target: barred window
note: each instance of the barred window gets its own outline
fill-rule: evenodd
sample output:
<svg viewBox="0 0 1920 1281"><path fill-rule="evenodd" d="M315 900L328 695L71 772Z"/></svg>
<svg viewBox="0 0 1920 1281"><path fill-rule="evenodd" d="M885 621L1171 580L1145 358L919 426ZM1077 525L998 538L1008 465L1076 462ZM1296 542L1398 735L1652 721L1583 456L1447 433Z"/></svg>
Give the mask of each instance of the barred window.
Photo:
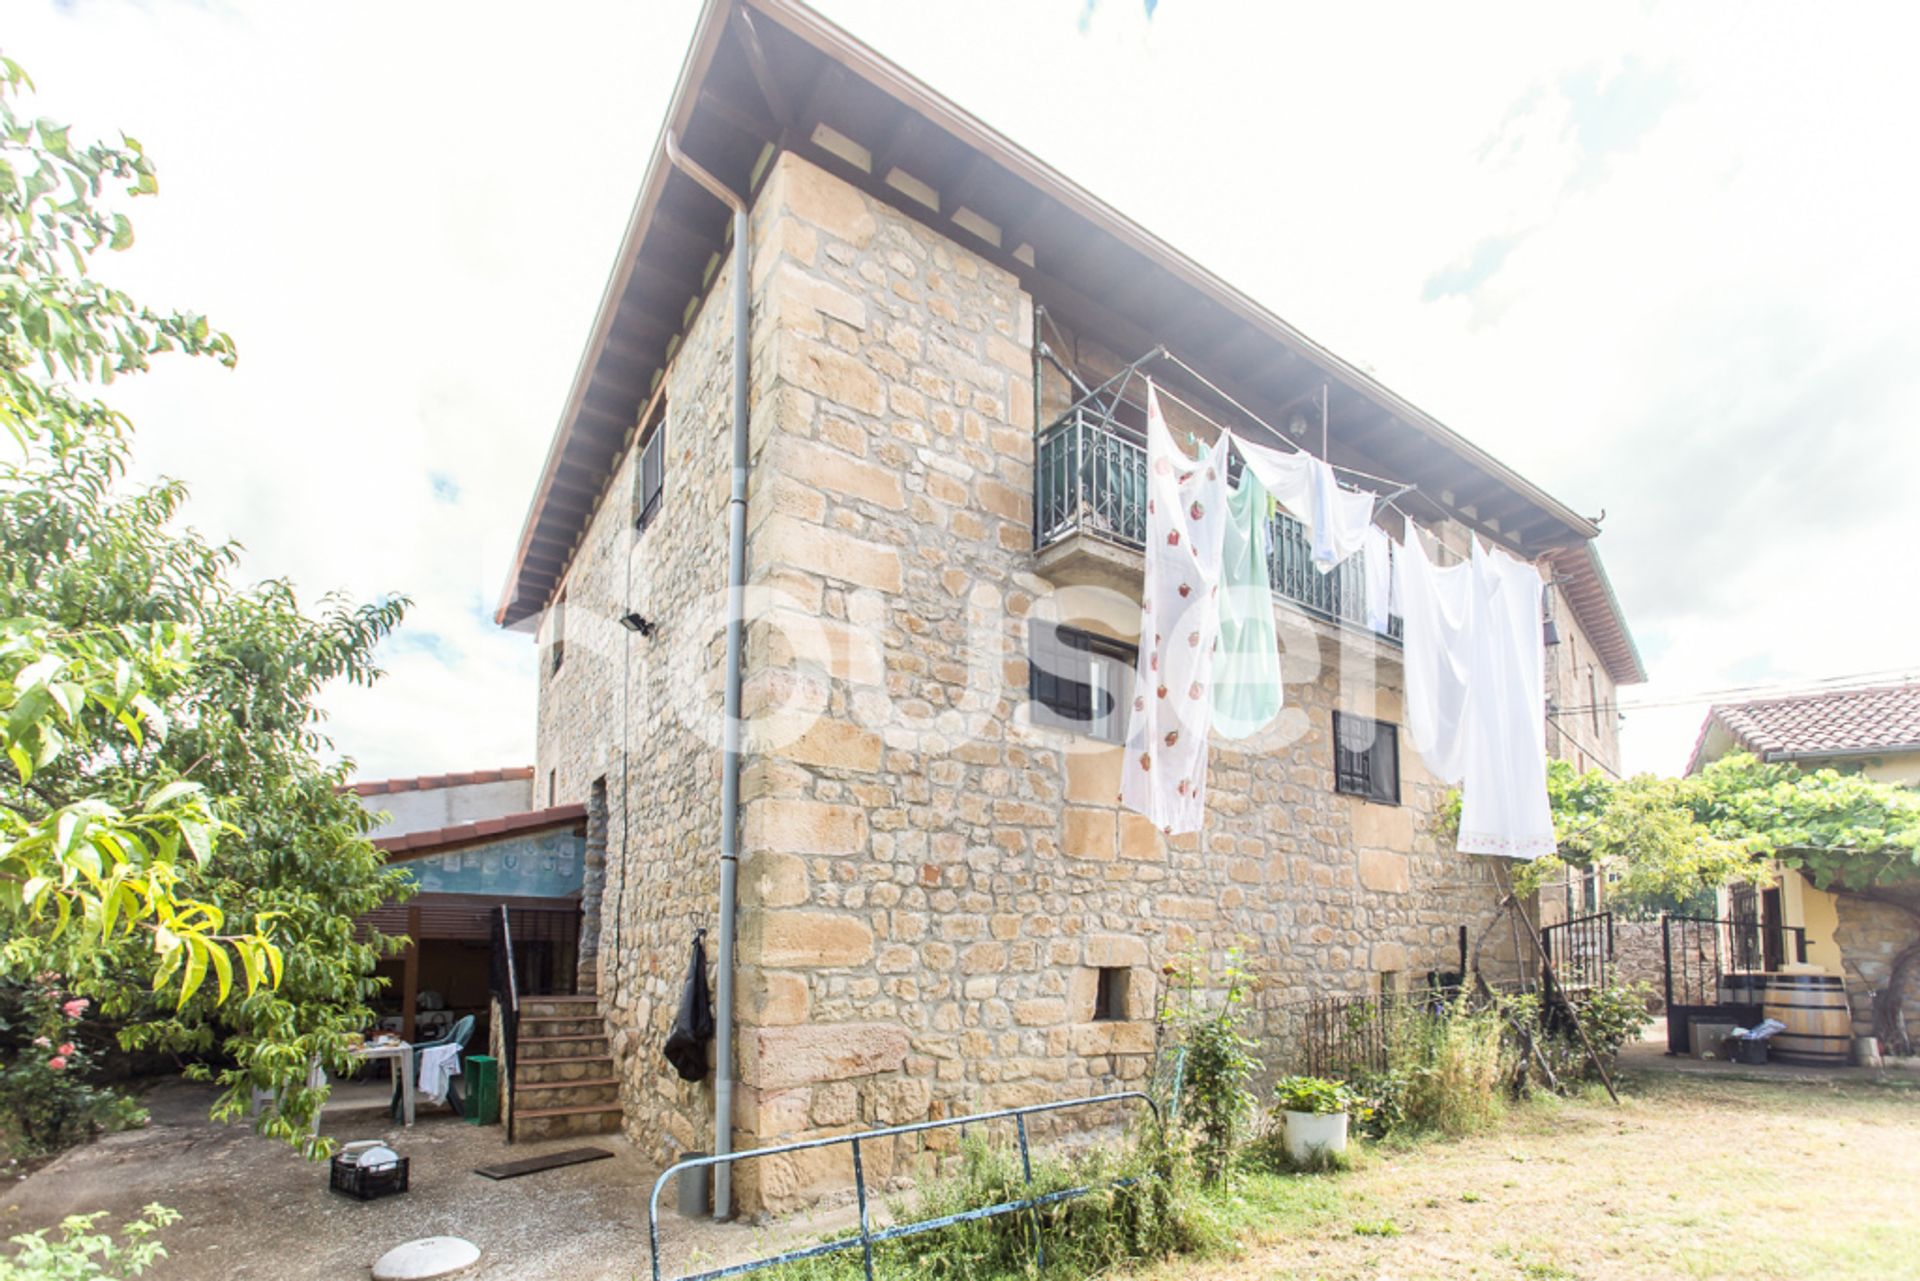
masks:
<svg viewBox="0 0 1920 1281"><path fill-rule="evenodd" d="M1113 743L1124 743L1127 729L1126 701L1130 696L1135 655L1133 646L1095 634L1036 620L1030 626L1029 685L1033 723L1071 730Z"/></svg>
<svg viewBox="0 0 1920 1281"><path fill-rule="evenodd" d="M1334 764L1336 791L1382 804L1400 804L1400 790L1396 726L1391 723L1335 711L1333 715Z"/></svg>

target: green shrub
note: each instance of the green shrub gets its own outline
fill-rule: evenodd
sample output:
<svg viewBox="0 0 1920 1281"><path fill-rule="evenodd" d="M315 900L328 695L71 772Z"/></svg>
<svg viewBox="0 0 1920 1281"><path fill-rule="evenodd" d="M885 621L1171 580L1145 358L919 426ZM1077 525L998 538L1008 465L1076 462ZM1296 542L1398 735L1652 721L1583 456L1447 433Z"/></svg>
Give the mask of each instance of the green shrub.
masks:
<svg viewBox="0 0 1920 1281"><path fill-rule="evenodd" d="M1290 1076L1281 1079L1274 1086L1277 1106L1280 1110L1318 1115L1332 1115L1351 1111L1357 1099L1355 1092L1345 1083L1315 1076Z"/></svg>
<svg viewBox="0 0 1920 1281"><path fill-rule="evenodd" d="M1204 958L1195 954L1166 972L1169 982L1158 1017L1163 1031L1185 1046L1186 1056L1179 1111L1180 1122L1196 1134L1201 1179L1209 1185L1223 1181L1232 1170L1235 1154L1259 1105L1249 1085L1261 1066L1253 1053L1258 1044L1245 1034L1245 1002L1255 986L1254 975L1243 966L1241 949L1230 948L1218 979L1208 978ZM1210 993L1217 989L1222 993L1216 1006Z"/></svg>
<svg viewBox="0 0 1920 1281"><path fill-rule="evenodd" d="M1637 1039L1654 1018L1647 1008L1652 989L1644 981L1630 984L1615 983L1583 995L1574 1001L1574 1007L1595 1050L1611 1062L1625 1044Z"/></svg>
<svg viewBox="0 0 1920 1281"><path fill-rule="evenodd" d="M944 1281L1001 1281L1007 1277L1082 1278L1103 1275L1176 1255L1205 1255L1232 1246L1229 1228L1201 1197L1189 1148L1149 1124L1119 1151L1093 1150L1068 1158L1035 1158L1029 1186L1017 1150L973 1135L964 1144L958 1173L925 1186L911 1203L893 1207L898 1221L938 1218L1037 1195L1087 1186L1088 1193L1028 1211L969 1221L899 1240L876 1249L878 1275ZM785 1281L843 1281L863 1275L858 1248L838 1255L783 1268L773 1274ZM1045 1253L1045 1269L1036 1267L1036 1244Z"/></svg>
<svg viewBox="0 0 1920 1281"><path fill-rule="evenodd" d="M130 1098L90 1082L95 1057L82 1034L82 1021L90 1003L64 994L58 974L42 973L29 982L0 986L0 1145L12 1157L32 1157L57 1152L102 1132L138 1126L147 1118L144 1110Z"/></svg>
<svg viewBox="0 0 1920 1281"><path fill-rule="evenodd" d="M144 1209L140 1218L123 1226L119 1238L96 1227L106 1212L72 1216L63 1221L56 1236L44 1231L14 1236L10 1242L15 1251L9 1256L0 1254L0 1281L117 1281L138 1276L166 1253L156 1234L179 1219L177 1212L152 1203Z"/></svg>
<svg viewBox="0 0 1920 1281"><path fill-rule="evenodd" d="M1405 1082L1398 1104L1406 1125L1456 1136L1479 1130L1498 1118L1504 1110L1503 1086L1518 1052L1509 1042L1506 1025L1498 1008L1470 1009L1465 1000L1436 1008L1410 1007L1400 1010L1389 1027L1389 1073Z"/></svg>
<svg viewBox="0 0 1920 1281"><path fill-rule="evenodd" d="M1405 1102L1409 1079L1405 1071L1390 1070L1364 1074L1350 1084L1356 1098L1352 1113L1352 1127L1360 1137L1378 1140L1406 1125Z"/></svg>
<svg viewBox="0 0 1920 1281"><path fill-rule="evenodd" d="M1599 1074L1564 1012L1546 1009L1539 995L1530 993L1503 998L1502 1006L1512 1023L1529 1031L1537 1054L1546 1061L1563 1093L1582 1083L1599 1079ZM1622 1046L1637 1037L1652 1018L1647 1009L1650 989L1646 983L1617 984L1575 995L1570 1002L1595 1051L1610 1068Z"/></svg>

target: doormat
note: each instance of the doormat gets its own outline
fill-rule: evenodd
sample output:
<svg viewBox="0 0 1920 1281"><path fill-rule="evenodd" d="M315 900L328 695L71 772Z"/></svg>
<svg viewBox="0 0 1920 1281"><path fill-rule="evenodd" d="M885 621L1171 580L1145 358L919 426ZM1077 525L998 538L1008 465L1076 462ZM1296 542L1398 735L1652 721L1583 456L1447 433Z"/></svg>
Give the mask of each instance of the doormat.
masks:
<svg viewBox="0 0 1920 1281"><path fill-rule="evenodd" d="M493 1180L505 1180L558 1168L612 1158L614 1154L607 1150L583 1146L513 1162L477 1168L475 1173Z"/></svg>

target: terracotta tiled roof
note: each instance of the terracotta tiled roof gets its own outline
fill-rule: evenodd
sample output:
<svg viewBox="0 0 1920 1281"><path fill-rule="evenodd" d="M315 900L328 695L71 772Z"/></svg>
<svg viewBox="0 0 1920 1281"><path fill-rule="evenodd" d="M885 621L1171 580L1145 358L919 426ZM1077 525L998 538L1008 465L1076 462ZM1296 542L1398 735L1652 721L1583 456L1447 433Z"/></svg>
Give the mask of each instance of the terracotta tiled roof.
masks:
<svg viewBox="0 0 1920 1281"><path fill-rule="evenodd" d="M1816 692L1713 706L1701 735L1704 744L1707 729L1717 720L1742 746L1767 760L1792 760L1920 749L1920 681L1901 684Z"/></svg>
<svg viewBox="0 0 1920 1281"><path fill-rule="evenodd" d="M586 816L586 805L576 803L509 815L443 828L431 829L375 839L373 843L391 856L414 857L480 843L503 837L583 823Z"/></svg>
<svg viewBox="0 0 1920 1281"><path fill-rule="evenodd" d="M434 790L457 786L507 781L530 780L533 776L533 767L521 766L428 776L379 780L357 781L350 785L355 793L362 796L379 795L402 792Z"/></svg>

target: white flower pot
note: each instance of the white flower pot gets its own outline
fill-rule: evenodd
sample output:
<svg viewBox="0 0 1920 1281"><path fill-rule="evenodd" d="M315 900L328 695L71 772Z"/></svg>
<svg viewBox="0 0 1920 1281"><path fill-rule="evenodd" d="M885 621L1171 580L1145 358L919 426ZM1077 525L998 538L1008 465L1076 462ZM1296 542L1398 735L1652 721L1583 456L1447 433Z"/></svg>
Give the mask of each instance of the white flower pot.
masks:
<svg viewBox="0 0 1920 1281"><path fill-rule="evenodd" d="M1322 1115L1288 1110L1285 1114L1285 1144L1289 1158L1299 1164L1309 1164L1321 1154L1343 1154L1347 1147L1349 1116L1346 1112Z"/></svg>

